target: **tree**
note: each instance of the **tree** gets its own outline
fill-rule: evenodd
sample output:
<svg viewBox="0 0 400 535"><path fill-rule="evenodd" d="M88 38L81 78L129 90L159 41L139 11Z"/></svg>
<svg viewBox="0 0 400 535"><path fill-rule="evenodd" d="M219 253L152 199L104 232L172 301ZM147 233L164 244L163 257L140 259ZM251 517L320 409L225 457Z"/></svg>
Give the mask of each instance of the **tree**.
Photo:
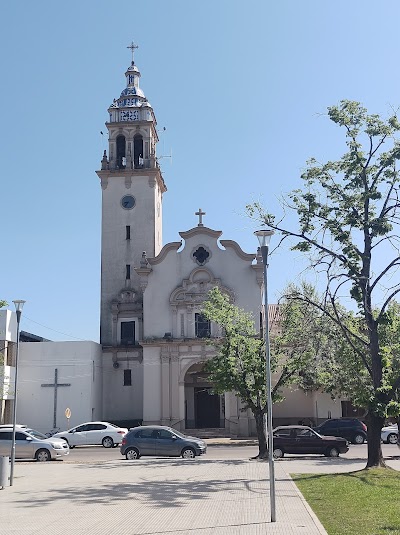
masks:
<svg viewBox="0 0 400 535"><path fill-rule="evenodd" d="M290 239L295 241L290 248L309 255L310 267L324 275L324 298L322 302L309 302L305 296L298 295L324 312L339 325L349 354L354 361L348 371L358 369L365 379L368 395L363 404L368 412L368 456L367 467L384 465L380 440L380 431L388 412L400 414L400 404L396 398L400 383L400 375L394 365L390 340L383 342L381 330L388 318L388 307L400 290L400 284L397 270L400 264L399 248L400 244L398 229L400 212L398 161L400 157L400 144L396 136L400 128L400 124L395 113L385 121L377 115L369 115L366 109L356 102L344 100L339 105L328 108L328 117L345 131L347 150L339 160L319 164L313 157L301 177L305 188L291 192L283 202L284 209L297 213L298 229L289 228L259 204L247 206L249 214L280 233L281 244ZM347 294L357 306L357 316L350 325L340 314L340 297Z"/></svg>
<svg viewBox="0 0 400 535"><path fill-rule="evenodd" d="M216 393L235 392L244 405L243 410L250 409L255 419L259 449L258 457L264 459L267 455L264 416L267 410L266 397L266 375L265 342L256 331L252 316L231 303L228 297L220 292L217 287L209 292L208 298L203 305L203 314L223 328L224 336L219 339L210 341L215 347L217 354L206 363L205 367ZM313 380L313 372L317 355L328 349L327 324L326 318L309 305L297 301L284 299L278 308L279 312L271 326L271 370L274 375L272 394L273 403L283 400L283 389L292 383L304 388L309 388ZM313 294L312 288L308 287L304 290ZM323 328L321 321L326 324Z"/></svg>

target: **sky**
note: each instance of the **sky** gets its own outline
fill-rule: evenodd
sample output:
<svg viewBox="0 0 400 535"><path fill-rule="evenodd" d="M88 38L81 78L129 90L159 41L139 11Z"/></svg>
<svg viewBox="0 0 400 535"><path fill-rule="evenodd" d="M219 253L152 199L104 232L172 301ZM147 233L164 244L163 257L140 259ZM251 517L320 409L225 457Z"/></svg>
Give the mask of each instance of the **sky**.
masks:
<svg viewBox="0 0 400 535"><path fill-rule="evenodd" d="M252 232L259 226L245 215L245 205L258 200L271 211L279 213L279 197L301 185L300 175L311 155L322 161L338 157L345 151L344 136L326 117L326 108L344 99L358 100L372 112L386 116L400 105L398 54L399 1L345 0L330 1L210 0L195 1L173 0L121 0L116 4L103 0L58 2L53 0L6 2L2 7L0 100L2 104L1 173L0 183L1 213L0 240L3 258L0 267L0 297L11 304L14 299L26 299L20 329L54 340L99 340L101 190L96 173L107 141L102 135L109 105L125 86L124 73L132 58L127 46L133 41L139 46L134 59L141 73L141 85L156 114L160 136L157 152L168 189L163 200L163 243L180 240L178 233L197 225L195 213L200 207L206 212L205 225L224 232L222 238L236 240L245 252L254 252L258 244ZM304 266L301 257L282 249L269 258L269 300L274 303L289 282L298 280Z"/></svg>

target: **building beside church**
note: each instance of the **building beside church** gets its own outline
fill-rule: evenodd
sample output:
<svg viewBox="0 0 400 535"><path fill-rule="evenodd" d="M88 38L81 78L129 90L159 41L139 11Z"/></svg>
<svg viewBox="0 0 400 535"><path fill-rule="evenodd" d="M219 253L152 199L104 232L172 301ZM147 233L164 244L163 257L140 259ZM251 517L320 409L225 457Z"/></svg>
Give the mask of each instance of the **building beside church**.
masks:
<svg viewBox="0 0 400 535"><path fill-rule="evenodd" d="M255 252L246 254L234 240L222 239L222 232L205 226L206 214L200 208L196 213L195 226L179 233L181 240L162 245L162 201L167 189L157 158L157 123L153 109L140 87L140 73L133 59L125 74L126 86L108 108L108 150L104 152L98 175L102 192L100 345L93 342L24 342L20 344L21 351L18 411L18 421L46 431L55 427L66 428L87 421L99 419L131 425L135 423L171 425L179 430L213 428L224 430L227 434L243 436L255 434L255 424L250 411L243 411L239 400L232 392L221 396L214 393L202 366L215 353L208 340L219 333L217 327L202 316L201 307L210 289L217 286L230 297L233 303L253 315L258 330L261 310L262 262ZM297 391L290 394L285 402L274 407L274 416L279 424L310 418L316 421L341 415L340 404L321 394ZM10 340L15 323L14 313L7 311L4 330ZM9 417L4 402L2 412L3 421ZM66 423L65 408L71 409L71 418ZM8 383L12 382L12 370L8 370Z"/></svg>

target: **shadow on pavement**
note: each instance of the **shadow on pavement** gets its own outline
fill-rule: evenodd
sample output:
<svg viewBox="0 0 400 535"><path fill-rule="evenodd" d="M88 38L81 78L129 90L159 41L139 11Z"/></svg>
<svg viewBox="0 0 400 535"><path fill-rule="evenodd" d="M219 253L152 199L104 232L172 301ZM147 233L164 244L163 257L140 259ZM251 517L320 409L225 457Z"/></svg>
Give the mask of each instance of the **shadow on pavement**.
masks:
<svg viewBox="0 0 400 535"><path fill-rule="evenodd" d="M112 505L117 502L135 500L148 507L183 507L187 505L194 499L211 500L214 493L220 492L231 493L233 499L240 499L244 490L261 495L266 494L265 484L257 480L235 479L224 481L213 479L198 481L194 479L181 480L159 481L143 480L130 483L115 482L115 483L84 487L77 485L72 487L54 488L36 495L31 492L19 493L18 503L26 507L33 508L65 502L71 502L82 506L92 504Z"/></svg>
<svg viewBox="0 0 400 535"><path fill-rule="evenodd" d="M141 459L129 461L124 458L105 462L103 461L94 461L91 463L87 461L84 462L80 461L64 461L69 464L76 464L76 467L80 469L94 468L99 469L113 469L122 467L126 469L137 465L142 467L147 465L152 468L183 467L200 464L204 465L213 464L232 466L237 466L245 464L251 461L246 459L240 460L235 459L231 460L205 459L192 459L145 457L139 458Z"/></svg>

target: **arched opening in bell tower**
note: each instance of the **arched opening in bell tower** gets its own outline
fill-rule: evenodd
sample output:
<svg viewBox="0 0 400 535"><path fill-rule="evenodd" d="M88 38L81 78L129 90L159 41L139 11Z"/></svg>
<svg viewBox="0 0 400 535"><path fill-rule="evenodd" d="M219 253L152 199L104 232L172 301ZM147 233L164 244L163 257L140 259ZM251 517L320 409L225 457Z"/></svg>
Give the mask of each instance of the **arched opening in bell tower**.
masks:
<svg viewBox="0 0 400 535"><path fill-rule="evenodd" d="M138 134L137 133L134 137L134 166L135 168L139 168L143 167L144 160L143 159L143 139L142 135Z"/></svg>
<svg viewBox="0 0 400 535"><path fill-rule="evenodd" d="M121 168L119 169L125 168L126 164L126 143L125 136L121 135L118 135L116 139L117 162L117 168Z"/></svg>

